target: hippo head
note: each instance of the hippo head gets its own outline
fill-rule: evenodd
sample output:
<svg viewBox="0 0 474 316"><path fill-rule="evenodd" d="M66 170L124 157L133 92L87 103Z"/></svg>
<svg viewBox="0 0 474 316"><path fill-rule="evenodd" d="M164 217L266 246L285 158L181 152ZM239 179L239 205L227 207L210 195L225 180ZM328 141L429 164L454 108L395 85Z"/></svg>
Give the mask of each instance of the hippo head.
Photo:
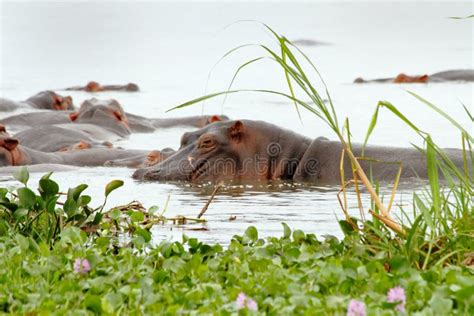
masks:
<svg viewBox="0 0 474 316"><path fill-rule="evenodd" d="M19 141L16 139L8 136L2 135L0 137L0 166L9 166L22 165L24 160L23 153L18 149Z"/></svg>
<svg viewBox="0 0 474 316"><path fill-rule="evenodd" d="M416 76L410 76L403 73L401 73L394 78L394 83L427 83L429 79L429 76L425 74L426 75Z"/></svg>
<svg viewBox="0 0 474 316"><path fill-rule="evenodd" d="M93 98L83 102L79 110L70 114L70 120L76 123L91 124L97 125L112 131L117 134L123 137L130 135L131 132L129 127L128 120L124 111L120 104L115 99L107 100L100 100Z"/></svg>
<svg viewBox="0 0 474 316"><path fill-rule="evenodd" d="M102 86L97 82L93 81L91 81L87 83L84 89L85 91L90 92L98 92L103 90Z"/></svg>
<svg viewBox="0 0 474 316"><path fill-rule="evenodd" d="M198 182L228 180L245 181L255 181L271 179L275 177L284 178L281 173L275 171L280 167L282 155L282 146L279 142L281 133L294 133L279 128L271 124L260 121L239 120L235 121L221 121L213 123L197 131L185 133L182 137L179 150L162 162L150 168L138 169L133 177L148 180L177 181L185 181ZM290 142L288 146L294 146Z"/></svg>
<svg viewBox="0 0 474 316"><path fill-rule="evenodd" d="M68 96L62 96L58 94L53 91L42 91L31 97L25 101L29 103L34 107L40 109L58 110L59 111L74 110L73 102L72 97Z"/></svg>
<svg viewBox="0 0 474 316"><path fill-rule="evenodd" d="M137 84L133 83L128 83L125 87L125 89L126 91L135 92L139 91L139 88Z"/></svg>

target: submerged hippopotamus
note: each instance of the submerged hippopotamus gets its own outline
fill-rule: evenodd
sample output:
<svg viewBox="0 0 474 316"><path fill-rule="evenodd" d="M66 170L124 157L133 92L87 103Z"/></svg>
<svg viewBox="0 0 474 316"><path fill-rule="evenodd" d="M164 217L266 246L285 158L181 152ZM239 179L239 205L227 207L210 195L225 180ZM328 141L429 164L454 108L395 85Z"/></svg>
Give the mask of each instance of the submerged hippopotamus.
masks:
<svg viewBox="0 0 474 316"><path fill-rule="evenodd" d="M23 146L36 150L44 152L52 152L72 150L76 150L101 147L110 148L112 147L112 143L108 142L98 142L91 138L87 133L77 130L73 130L53 125L45 125L30 128L14 135L13 138L18 139Z"/></svg>
<svg viewBox="0 0 474 316"><path fill-rule="evenodd" d="M10 137L4 135L0 135L0 166L16 166L42 164L55 164L81 166L103 166L106 161L147 155L149 151L139 150L130 150L111 148L94 148L82 150L78 150L50 153L37 151L21 145L18 139Z"/></svg>
<svg viewBox="0 0 474 316"><path fill-rule="evenodd" d="M135 92L139 91L139 88L137 84L133 83L129 83L125 85L102 85L99 83L94 81L90 81L84 86L78 86L66 88L65 90L83 91L90 92L114 91L120 91Z"/></svg>
<svg viewBox="0 0 474 316"><path fill-rule="evenodd" d="M107 100L103 101L96 99L91 99L83 102L78 111L74 112L40 112L26 113L8 117L0 121L0 123L8 126L13 125L17 125L25 127L51 125L56 125L66 129L80 131L89 135L92 139L102 141L110 141L129 136L131 133L125 113L120 104L115 100Z"/></svg>
<svg viewBox="0 0 474 316"><path fill-rule="evenodd" d="M451 70L439 72L429 75L425 74L412 76L401 73L393 78L383 78L379 79L365 80L359 77L354 80L354 83L369 83L373 82L380 83L385 83L389 82L394 83L417 83L440 82L455 81L474 82L474 69L462 69L460 70Z"/></svg>
<svg viewBox="0 0 474 316"><path fill-rule="evenodd" d="M74 109L72 99L69 95L64 97L52 91L42 91L24 101L17 102L8 99L0 98L0 111L11 111L15 110L19 108L30 108L61 111L72 110Z"/></svg>
<svg viewBox="0 0 474 316"><path fill-rule="evenodd" d="M186 117L166 118L148 118L141 116L129 113L127 113L127 116L130 128L134 133L150 133L155 131L161 128L168 128L182 126L187 126L201 128L211 123L218 121L225 121L230 119L224 115L212 115L190 116Z"/></svg>
<svg viewBox="0 0 474 316"><path fill-rule="evenodd" d="M179 180L197 182L222 180L253 181L278 179L317 183L334 183L340 181L340 160L342 148L340 143L321 137L314 140L263 121L239 120L214 123L194 132L184 133L179 150L164 161L152 167L138 169L134 174L134 178L149 180L170 181ZM370 146L365 149L365 156L385 162L384 163L361 160L360 163L368 175L380 181L395 179L399 165L394 162L403 162L402 177L427 177L425 158L417 149L379 146ZM447 153L451 156L455 164L462 166L462 151L448 148ZM349 178L352 174L348 157L345 164L345 175ZM361 145L353 144L354 155L361 155Z"/></svg>
<svg viewBox="0 0 474 316"><path fill-rule="evenodd" d="M100 100L92 97L91 99L84 101L78 111L74 112L42 112L26 113L13 116L0 120L0 124L10 125L31 126L54 125L61 124L62 127L72 129L78 129L90 134L93 138L106 141L114 139L114 134L120 138L128 136L131 132L142 133L150 133L155 131L160 128L166 128L180 126L190 126L199 128L216 121L224 120L228 120L228 117L224 115L210 115L194 116L178 118L149 118L124 112L123 108L118 101L114 99L106 100ZM76 123L76 125L64 125L72 122Z"/></svg>
<svg viewBox="0 0 474 316"><path fill-rule="evenodd" d="M117 167L142 168L150 167L155 165L165 160L176 152L176 151L168 147L161 150L153 150L145 155L140 155L133 157L121 159L106 161L104 165L106 166Z"/></svg>

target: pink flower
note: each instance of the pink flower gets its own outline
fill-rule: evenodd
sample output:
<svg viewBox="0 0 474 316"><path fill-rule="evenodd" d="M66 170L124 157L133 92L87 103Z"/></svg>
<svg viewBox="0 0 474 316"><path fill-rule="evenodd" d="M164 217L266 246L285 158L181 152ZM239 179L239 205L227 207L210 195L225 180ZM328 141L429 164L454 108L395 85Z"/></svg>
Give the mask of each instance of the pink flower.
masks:
<svg viewBox="0 0 474 316"><path fill-rule="evenodd" d="M366 314L366 308L364 303L353 299L349 303L347 311L347 316L365 316Z"/></svg>
<svg viewBox="0 0 474 316"><path fill-rule="evenodd" d="M245 293L241 292L240 292L236 300L237 309L240 310L246 308L249 310L253 311L257 311L258 309L258 305L255 300L252 299L246 296Z"/></svg>
<svg viewBox="0 0 474 316"><path fill-rule="evenodd" d="M405 292L403 288L399 286L398 286L389 290L387 296L387 301L390 303L400 303L395 308L397 311L404 312L405 310L406 297Z"/></svg>
<svg viewBox="0 0 474 316"><path fill-rule="evenodd" d="M85 274L90 271L91 268L90 265L89 261L86 259L77 258L74 263L74 269L75 273L81 274Z"/></svg>

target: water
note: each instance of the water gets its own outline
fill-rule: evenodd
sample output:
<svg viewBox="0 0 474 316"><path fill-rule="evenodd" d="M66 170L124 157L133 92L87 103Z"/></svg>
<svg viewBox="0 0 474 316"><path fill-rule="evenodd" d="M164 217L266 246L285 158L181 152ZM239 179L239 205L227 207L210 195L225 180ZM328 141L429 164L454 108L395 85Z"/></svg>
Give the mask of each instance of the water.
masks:
<svg viewBox="0 0 474 316"><path fill-rule="evenodd" d="M291 39L310 39L325 42L329 45L302 48L318 67L328 85L340 118L350 117L353 139L362 141L377 100L389 100L423 129L430 132L441 146L459 147L460 136L448 123L430 111L405 91L413 91L432 101L472 131L472 123L467 119L461 104L473 109L473 84L455 83L420 85L355 85L351 83L355 77L370 78L392 76L402 72L413 74L431 73L448 69L473 68L473 20L451 20L448 16L465 16L473 12L472 2L430 3L347 2L335 3L224 3L76 2L20 3L2 2L0 6L1 21L0 26L0 97L22 100L43 89L58 89L95 80L105 84L137 82L142 90L138 93L101 93L95 97L119 99L127 111L151 117L183 116L204 113L223 113L233 118L261 119L295 130L310 137L324 136L334 138L328 128L310 114L303 111L302 124L290 103L280 98L259 94L231 95L223 106L222 99L209 100L204 107L198 106L165 114L167 109L204 93L209 71L225 52L240 44L262 42L276 48L271 36L257 23L243 22L224 27L238 20L253 19L265 22ZM285 221L292 227L321 235L328 234L340 235L335 218L342 218L335 187L295 187L275 185L271 188L251 187L228 189L219 194L206 213L207 230L190 230L202 225L154 227L155 239L180 238L182 232L208 241L225 243L233 234L241 234L249 224L255 225L262 236L281 234L280 222ZM56 173L53 177L63 188L85 182L89 184L88 192L99 204L106 183L113 179L124 179L125 186L111 195L108 206L139 200L146 206L158 205L162 207L169 195L170 199L166 215L196 216L207 200L212 189L164 183L140 183L131 179L132 170L121 168L81 168L73 172ZM417 136L386 111L382 111L371 143L404 146L421 143ZM235 88L260 88L285 89L283 73L267 60L244 71L235 83ZM226 89L236 68L245 61L262 55L262 51L256 48L248 48L220 63L214 70L208 84L209 93ZM127 148L150 149L178 146L179 138L186 128L174 128L150 134L136 134L116 144ZM92 95L82 92L70 92L77 105ZM398 194L397 203L410 199L408 188ZM353 194L350 212L358 213ZM15 185L12 180L4 179L4 185ZM31 182L36 182L40 175L33 175Z"/></svg>

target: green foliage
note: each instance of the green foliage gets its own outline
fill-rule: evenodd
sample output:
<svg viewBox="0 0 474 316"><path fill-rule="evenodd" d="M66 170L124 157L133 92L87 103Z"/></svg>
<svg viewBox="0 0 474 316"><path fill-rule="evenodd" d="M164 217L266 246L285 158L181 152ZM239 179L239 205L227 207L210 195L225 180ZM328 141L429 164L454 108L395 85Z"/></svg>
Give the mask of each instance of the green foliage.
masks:
<svg viewBox="0 0 474 316"><path fill-rule="evenodd" d="M0 238L0 310L6 313L25 314L47 313L102 314L228 314L237 313L236 298L241 291L258 303L258 314L283 315L346 314L348 302L353 298L366 303L368 315L396 315L393 304L387 303L386 295L389 289L398 286L404 287L407 297L406 308L409 313L436 314L440 313L465 315L474 313L474 300L471 293L474 288L474 274L467 267L433 266L423 272L414 268L401 256L388 257L380 254L373 255L360 245L356 234L341 241L329 236L320 242L315 235L296 230L291 234L290 228L284 224L285 236L278 238L258 239L258 231L250 226L243 236L234 236L227 247L205 244L194 238L183 237L183 242L163 241L159 244L141 250L128 247L112 248L109 239L100 236L89 243L87 234L75 227L68 227L62 231L58 240L53 246L21 235ZM91 267L87 273L79 274L74 271L74 263L77 258L87 259Z"/></svg>
<svg viewBox="0 0 474 316"><path fill-rule="evenodd" d="M96 208L90 207L91 197L83 194L88 187L85 183L69 189L66 194L61 192L57 183L50 179L51 173L45 175L39 181L37 193L27 187L29 176L27 168L22 168L14 177L25 186L12 191L0 187L0 236L9 236L13 237L19 234L31 238L36 242L42 242L51 245L59 239L62 231L70 227L76 227L97 235L109 234L110 230L101 228L110 226L109 220L104 219L103 209L106 202ZM123 180L114 180L107 185L105 191L105 200L111 192L123 185ZM149 232L141 228L137 233L146 241L150 240ZM133 225L128 225L126 231L134 233L137 229ZM118 235L119 231L114 231L114 236ZM129 212L131 219L135 215ZM64 202L59 201L65 198Z"/></svg>

